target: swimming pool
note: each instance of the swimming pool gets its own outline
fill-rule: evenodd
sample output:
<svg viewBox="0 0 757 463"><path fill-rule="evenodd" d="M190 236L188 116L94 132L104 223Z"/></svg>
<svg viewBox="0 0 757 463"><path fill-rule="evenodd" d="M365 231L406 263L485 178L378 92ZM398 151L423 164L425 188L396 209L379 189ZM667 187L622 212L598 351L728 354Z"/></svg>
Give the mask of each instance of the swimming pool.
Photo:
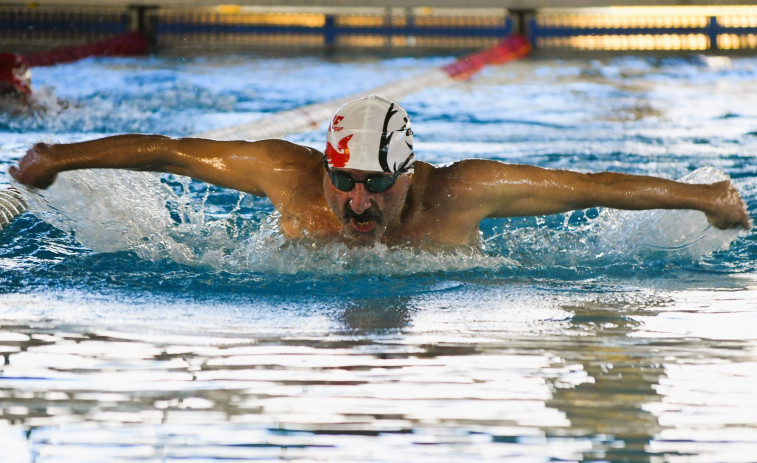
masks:
<svg viewBox="0 0 757 463"><path fill-rule="evenodd" d="M482 254L332 247L315 249L282 241L267 201L185 180L99 171L68 176L37 206L40 217L26 214L0 234L0 352L6 358L0 374L0 440L5 462L238 461L647 461L747 462L757 454L757 234L747 231L727 249L705 254L719 238L690 219L694 231L683 243L665 242L670 231L688 223L648 215L591 210L549 217L485 221ZM757 207L757 95L757 58L675 58L661 59L625 57L605 61L532 59L486 69L469 83L421 91L401 101L413 119L418 158L439 164L468 156L578 170L611 170L679 178L702 166L715 166L735 179L753 214ZM2 162L7 166L37 140L71 141L130 131L186 135L361 91L447 63L448 57L377 60L153 57L134 59L98 59L34 70L40 107L25 116L0 115ZM323 148L325 129L291 136L290 140Z"/></svg>

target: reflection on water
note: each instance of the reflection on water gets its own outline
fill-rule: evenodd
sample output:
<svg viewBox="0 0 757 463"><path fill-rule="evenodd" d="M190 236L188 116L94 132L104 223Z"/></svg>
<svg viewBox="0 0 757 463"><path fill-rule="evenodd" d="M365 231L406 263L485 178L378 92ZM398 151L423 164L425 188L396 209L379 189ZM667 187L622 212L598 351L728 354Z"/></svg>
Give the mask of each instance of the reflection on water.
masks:
<svg viewBox="0 0 757 463"><path fill-rule="evenodd" d="M326 321L296 302L262 310L273 326L286 326L294 315L302 325L271 336L251 318L233 326L221 322L230 313L196 314L195 320L177 320L173 327L154 323L162 318L160 304L143 303L155 312L120 329L106 319L90 327L45 321L43 306L20 315L4 309L0 346L5 361L0 378L1 438L17 462L29 452L39 461L160 461L183 458L196 459L382 461L457 461L464 459L542 461L554 460L659 461L657 457L708 455L708 461L732 461L733 451L757 448L757 424L753 386L757 380L754 356L757 337L723 340L719 327L697 322L704 315L673 304L683 289L691 299L711 298L711 291L697 289L702 280L653 289L628 280L622 286L567 283L541 289L529 284L466 283L443 293L375 301L351 300L322 309ZM753 298L757 293L736 280L721 279L713 285L719 291L738 289ZM671 319L698 326L696 335L664 331ZM745 308L731 309L725 300L707 311L736 316ZM100 307L81 310L105 315Z"/></svg>

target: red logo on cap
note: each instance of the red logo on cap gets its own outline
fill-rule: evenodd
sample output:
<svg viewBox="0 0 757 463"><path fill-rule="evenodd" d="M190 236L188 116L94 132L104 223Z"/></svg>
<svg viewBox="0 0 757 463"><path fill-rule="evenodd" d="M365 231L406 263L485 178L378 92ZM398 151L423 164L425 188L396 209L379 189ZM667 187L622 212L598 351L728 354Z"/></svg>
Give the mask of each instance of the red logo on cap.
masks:
<svg viewBox="0 0 757 463"><path fill-rule="evenodd" d="M344 119L344 116L335 115L332 121L331 126L331 130L335 132L343 131L343 127L336 126Z"/></svg>
<svg viewBox="0 0 757 463"><path fill-rule="evenodd" d="M326 154L329 163L332 167L341 168L345 167L350 158L350 154L348 144L349 140L354 136L351 134L339 140L336 149L327 141Z"/></svg>

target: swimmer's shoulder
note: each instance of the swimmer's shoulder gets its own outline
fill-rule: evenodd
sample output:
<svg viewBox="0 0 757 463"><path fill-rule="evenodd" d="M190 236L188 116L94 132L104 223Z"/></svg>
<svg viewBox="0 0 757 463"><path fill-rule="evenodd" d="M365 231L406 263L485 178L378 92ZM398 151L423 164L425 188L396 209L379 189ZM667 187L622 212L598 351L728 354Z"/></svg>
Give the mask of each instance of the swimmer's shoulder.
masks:
<svg viewBox="0 0 757 463"><path fill-rule="evenodd" d="M445 164L435 165L420 161L416 161L415 166L414 182L416 182L425 189L454 188L464 174L468 173L472 170L484 168L486 166L479 165L475 159L465 159Z"/></svg>
<svg viewBox="0 0 757 463"><path fill-rule="evenodd" d="M415 161L412 185L412 191L410 196L421 210L427 210L438 208L444 202L443 198L452 190L456 188L454 177L454 168L452 164L439 166L420 161Z"/></svg>
<svg viewBox="0 0 757 463"><path fill-rule="evenodd" d="M433 165L422 162L416 162L413 182L416 188L414 197L427 208L433 208L447 211L459 208L468 209L472 201L476 201L478 197L480 179L486 177L495 165L500 166L504 165L497 161L477 159L465 159L442 165Z"/></svg>
<svg viewBox="0 0 757 463"><path fill-rule="evenodd" d="M413 181L414 187L408 194L409 200L407 218L408 227L414 235L422 236L434 243L444 243L455 247L476 245L478 237L478 228L481 216L471 198L471 190L475 189L474 185L466 182L461 177L460 169L465 163L461 161L450 164L438 166L420 162L416 162Z"/></svg>
<svg viewBox="0 0 757 463"><path fill-rule="evenodd" d="M426 173L422 176L425 183L432 188L472 189L470 187L480 184L482 180L491 177L495 172L497 176L509 175L525 166L515 164L511 164L496 160L472 158L474 159L463 159L440 165L431 165L426 163L416 162L416 173L419 166Z"/></svg>

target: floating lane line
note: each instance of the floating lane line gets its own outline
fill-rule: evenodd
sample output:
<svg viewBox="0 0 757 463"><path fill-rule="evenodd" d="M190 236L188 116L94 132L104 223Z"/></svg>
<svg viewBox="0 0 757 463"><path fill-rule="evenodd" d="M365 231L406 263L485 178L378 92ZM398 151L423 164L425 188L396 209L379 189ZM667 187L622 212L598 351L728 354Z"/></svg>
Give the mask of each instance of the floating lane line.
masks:
<svg viewBox="0 0 757 463"><path fill-rule="evenodd" d="M253 140L284 137L288 134L312 130L331 118L334 113L343 105L356 99L374 94L394 102L408 95L427 88L449 85L457 81L467 79L489 64L503 64L509 61L527 56L530 52L531 46L527 39L520 35L511 35L497 45L482 51L463 57L452 63L407 79L398 80L373 89L330 101L317 103L278 113L269 117L248 123L196 134L197 137L219 140Z"/></svg>

